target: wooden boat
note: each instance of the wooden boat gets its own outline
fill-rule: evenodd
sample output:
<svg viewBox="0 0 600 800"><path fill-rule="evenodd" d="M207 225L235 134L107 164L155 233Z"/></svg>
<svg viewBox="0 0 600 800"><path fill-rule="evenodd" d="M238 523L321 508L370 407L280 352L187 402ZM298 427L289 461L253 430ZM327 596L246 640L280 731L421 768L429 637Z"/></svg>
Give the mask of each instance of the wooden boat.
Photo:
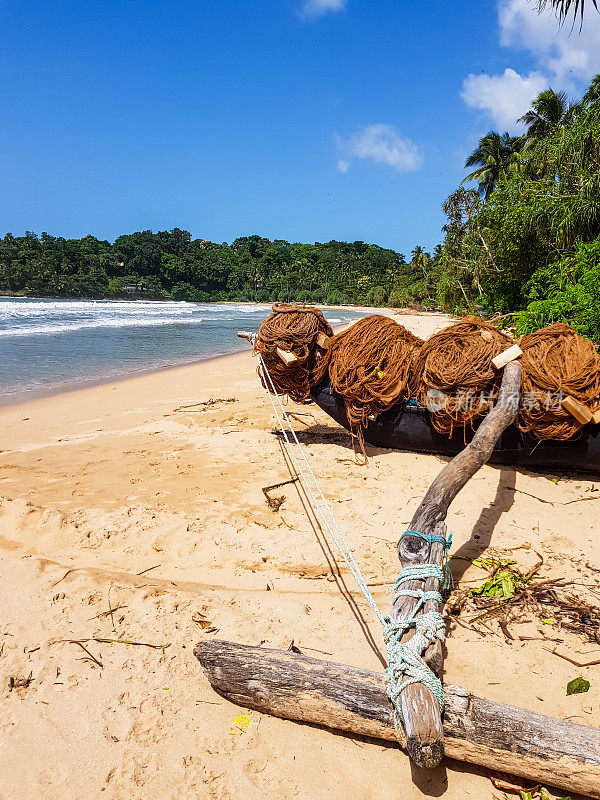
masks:
<svg viewBox="0 0 600 800"><path fill-rule="evenodd" d="M532 435L524 433L511 423L506 429L495 444L490 459L492 463L549 471L561 470L600 473L600 425L587 424L579 435L568 441L541 441ZM429 411L411 401L402 401L370 422L364 431L365 442L378 447L453 457L463 450L466 444L473 438L474 430L466 429L457 429L452 437L437 432L431 423ZM311 391L312 399L330 416L343 427L349 428L342 398L332 391L329 377Z"/></svg>

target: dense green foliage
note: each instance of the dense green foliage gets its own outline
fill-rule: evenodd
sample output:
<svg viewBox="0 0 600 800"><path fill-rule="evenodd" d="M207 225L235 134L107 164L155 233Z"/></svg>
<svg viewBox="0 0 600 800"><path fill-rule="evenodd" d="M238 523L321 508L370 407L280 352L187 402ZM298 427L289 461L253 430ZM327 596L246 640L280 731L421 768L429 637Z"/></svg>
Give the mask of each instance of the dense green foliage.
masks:
<svg viewBox="0 0 600 800"><path fill-rule="evenodd" d="M478 167L464 180L478 180L478 190L459 188L444 204L448 219L439 259L438 301L447 309L457 311L484 309L500 315L511 314L519 332L526 332L556 321L567 321L584 335L600 341L600 131L600 77L595 77L580 104L569 104L565 95L548 90L541 93L521 120L528 126L525 135L519 138L488 132L465 164Z"/></svg>
<svg viewBox="0 0 600 800"><path fill-rule="evenodd" d="M407 264L403 256L391 250L360 242L347 243L334 241L324 244L298 244L252 236L237 239L230 245L192 239L188 232L175 229L155 233L145 231L119 237L113 244L88 236L78 240L52 237L45 232L39 237L29 231L24 237L5 236L0 242L0 291L38 296L112 298L128 296L127 286L136 286L136 296L195 301L229 300L272 301L302 300L316 302L380 305L387 303L402 305L412 300L433 302L435 283L429 267L431 257L419 248L415 249L412 262Z"/></svg>

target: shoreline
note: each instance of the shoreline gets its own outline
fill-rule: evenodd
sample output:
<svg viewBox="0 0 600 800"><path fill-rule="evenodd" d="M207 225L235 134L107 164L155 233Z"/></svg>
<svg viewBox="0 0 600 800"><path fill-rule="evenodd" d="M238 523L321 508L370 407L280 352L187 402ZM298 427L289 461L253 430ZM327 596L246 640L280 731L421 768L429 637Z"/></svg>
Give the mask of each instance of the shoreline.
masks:
<svg viewBox="0 0 600 800"><path fill-rule="evenodd" d="M200 358L196 358L186 361L157 366L100 377L88 378L56 386L40 387L12 392L0 393L0 408L22 405L29 402L121 382L162 372L188 368L196 365L227 358L245 352L243 348ZM387 316L429 316L433 317L444 316L439 312L424 312L384 307L379 308L358 306L329 306L321 304L315 304L317 308L335 311L370 314L377 313ZM332 326L335 332L349 323L346 322ZM253 305L264 305L266 309L270 309L272 304L249 303L244 304ZM242 304L234 301L219 303L222 304ZM49 298L26 298L30 299L51 299Z"/></svg>
<svg viewBox="0 0 600 800"><path fill-rule="evenodd" d="M29 402L63 395L125 382L162 373L175 371L179 369L184 370L192 367L211 362L229 359L244 354L246 350L238 350L179 363L147 368L137 371L122 373L112 376L85 379L53 387L32 389L10 393L0 394L0 409L23 405Z"/></svg>

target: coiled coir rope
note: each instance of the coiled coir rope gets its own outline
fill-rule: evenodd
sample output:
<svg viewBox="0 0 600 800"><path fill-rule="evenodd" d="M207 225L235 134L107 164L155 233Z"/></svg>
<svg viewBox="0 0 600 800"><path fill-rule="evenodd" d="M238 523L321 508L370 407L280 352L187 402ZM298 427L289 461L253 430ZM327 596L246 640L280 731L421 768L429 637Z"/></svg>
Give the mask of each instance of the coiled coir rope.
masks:
<svg viewBox="0 0 600 800"><path fill-rule="evenodd" d="M517 423L521 430L532 433L539 439L568 440L580 431L584 424L569 413L562 404L564 397L571 397L583 404L592 413L600 407L600 357L594 344L576 333L571 327L563 323L556 323L525 336L519 343L522 350L522 389L520 410Z"/></svg>
<svg viewBox="0 0 600 800"><path fill-rule="evenodd" d="M368 424L368 418L375 416L391 407L401 398L408 398L408 388L413 360L423 341L389 317L378 315L370 315L360 320L334 337L331 346L328 366L333 391L343 398L350 429L362 439L362 428Z"/></svg>
<svg viewBox="0 0 600 800"><path fill-rule="evenodd" d="M423 406L430 409L432 423L436 430L451 436L455 428L462 428L473 423L476 418L485 414L498 395L502 372L494 368L491 360L514 344L513 340L494 327L475 317L469 316L426 339L416 357L411 385L413 397Z"/></svg>
<svg viewBox="0 0 600 800"><path fill-rule="evenodd" d="M319 309L301 304L274 304L272 313L262 324L255 342L255 350L259 352L279 393L286 394L297 402L302 402L309 397L311 386L320 381L327 367L327 350L317 347L317 339L320 333L331 338L333 330ZM296 358L287 365L278 354L277 349L293 354ZM261 380L265 388L269 389L261 375Z"/></svg>

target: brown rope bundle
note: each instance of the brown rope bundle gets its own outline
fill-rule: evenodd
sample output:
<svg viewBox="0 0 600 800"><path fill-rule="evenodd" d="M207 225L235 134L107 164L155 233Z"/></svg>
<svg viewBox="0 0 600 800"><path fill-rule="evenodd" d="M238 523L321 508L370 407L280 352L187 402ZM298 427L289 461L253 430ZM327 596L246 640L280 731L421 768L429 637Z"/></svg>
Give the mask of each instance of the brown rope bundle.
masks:
<svg viewBox="0 0 600 800"><path fill-rule="evenodd" d="M583 404L592 413L600 407L600 357L594 344L580 336L569 326L563 323L556 323L523 337L519 344L522 350L522 388L521 405L517 423L520 429L526 432L530 431L539 439L568 440L584 426L561 405L564 397L571 397Z"/></svg>
<svg viewBox="0 0 600 800"><path fill-rule="evenodd" d="M362 443L362 430L370 416L376 415L389 408L401 398L407 396L407 388L410 378L413 355L422 344L422 340L388 317L377 315L370 315L353 324L350 328L335 336L331 346L329 361L329 372L333 390L343 398L350 428L357 433Z"/></svg>
<svg viewBox="0 0 600 800"><path fill-rule="evenodd" d="M411 385L413 397L422 405L428 407L431 412L431 421L437 431L451 435L455 428L464 428L486 412L497 396L502 375L491 363L493 358L514 344L513 340L494 327L475 317L469 316L433 335L424 344L416 357Z"/></svg>
<svg viewBox="0 0 600 800"><path fill-rule="evenodd" d="M261 355L268 371L278 392L289 396L299 402L306 400L309 396L311 386L316 384L324 374L327 363L327 350L317 347L317 338L321 333L330 338L333 334L332 329L319 309L301 304L275 304L271 314L261 325L254 347ZM277 352L277 348L287 353L292 353L297 359L286 365Z"/></svg>

